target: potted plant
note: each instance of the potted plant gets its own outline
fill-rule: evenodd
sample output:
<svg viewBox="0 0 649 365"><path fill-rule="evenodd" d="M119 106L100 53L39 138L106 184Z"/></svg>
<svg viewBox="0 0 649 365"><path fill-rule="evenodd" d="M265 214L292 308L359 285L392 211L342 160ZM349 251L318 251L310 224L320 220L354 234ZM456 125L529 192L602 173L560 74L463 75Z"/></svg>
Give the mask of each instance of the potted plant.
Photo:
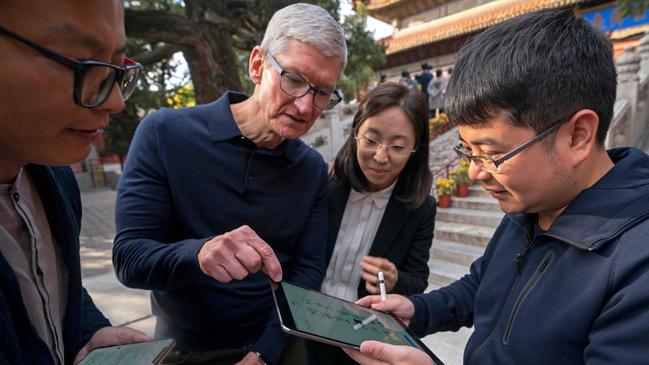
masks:
<svg viewBox="0 0 649 365"><path fill-rule="evenodd" d="M441 208L449 208L451 205L451 193L455 185L455 181L453 179L437 178L435 183L436 195L437 193L438 206Z"/></svg>
<svg viewBox="0 0 649 365"><path fill-rule="evenodd" d="M456 196L461 197L465 197L469 195L469 191L470 181L468 174L469 162L463 159L464 160L460 160L459 166L455 169L450 171L451 178L455 181L456 185Z"/></svg>
<svg viewBox="0 0 649 365"><path fill-rule="evenodd" d="M439 113L433 118L429 119L429 132L431 140L449 130L449 119L445 113Z"/></svg>

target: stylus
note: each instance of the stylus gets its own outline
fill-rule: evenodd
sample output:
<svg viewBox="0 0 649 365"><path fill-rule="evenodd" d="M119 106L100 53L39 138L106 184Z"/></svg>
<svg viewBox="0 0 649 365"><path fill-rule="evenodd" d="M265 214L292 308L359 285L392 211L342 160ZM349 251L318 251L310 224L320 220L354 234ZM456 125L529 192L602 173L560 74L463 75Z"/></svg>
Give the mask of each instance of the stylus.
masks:
<svg viewBox="0 0 649 365"><path fill-rule="evenodd" d="M374 313L372 314L360 323L357 323L353 326L354 330L357 330L368 324L374 320L378 318L376 316Z"/></svg>
<svg viewBox="0 0 649 365"><path fill-rule="evenodd" d="M384 277L382 270L378 272L379 285L381 300L381 301L385 301L386 299L386 291Z"/></svg>

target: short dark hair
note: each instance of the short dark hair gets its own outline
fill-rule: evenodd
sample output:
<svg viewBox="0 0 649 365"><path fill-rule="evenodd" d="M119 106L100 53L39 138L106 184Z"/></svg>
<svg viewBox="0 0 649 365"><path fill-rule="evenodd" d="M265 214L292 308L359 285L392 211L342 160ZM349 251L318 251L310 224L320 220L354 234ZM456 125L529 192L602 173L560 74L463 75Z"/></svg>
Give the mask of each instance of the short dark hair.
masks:
<svg viewBox="0 0 649 365"><path fill-rule="evenodd" d="M408 77L410 76L410 72L406 70L404 70L401 72L401 76L404 77Z"/></svg>
<svg viewBox="0 0 649 365"><path fill-rule="evenodd" d="M334 166L335 172L334 178L341 183L349 186L357 191L369 191L369 184L358 163L356 156L356 146L355 133L364 121L382 111L394 106L400 107L408 117L414 128L415 133L416 149L399 175L399 180L393 192L398 199L407 204L408 208L414 209L422 205L430 194L432 177L429 167L429 153L428 108L427 101L424 95L405 86L392 82L386 82L379 85L369 92L366 99L359 107L352 124L352 132L336 157Z"/></svg>
<svg viewBox="0 0 649 365"><path fill-rule="evenodd" d="M442 76L442 71L441 69L437 69L435 72L436 76L438 77Z"/></svg>
<svg viewBox="0 0 649 365"><path fill-rule="evenodd" d="M563 118L568 118L581 109L591 109L599 116L597 136L598 143L603 144L612 118L616 92L616 75L611 44L605 36L583 19L576 17L571 10L552 9L534 12L517 17L487 29L462 48L455 66L455 71L448 85L446 104L449 118L455 125L477 125L485 123L502 111L506 112L511 125L533 128L537 133Z"/></svg>

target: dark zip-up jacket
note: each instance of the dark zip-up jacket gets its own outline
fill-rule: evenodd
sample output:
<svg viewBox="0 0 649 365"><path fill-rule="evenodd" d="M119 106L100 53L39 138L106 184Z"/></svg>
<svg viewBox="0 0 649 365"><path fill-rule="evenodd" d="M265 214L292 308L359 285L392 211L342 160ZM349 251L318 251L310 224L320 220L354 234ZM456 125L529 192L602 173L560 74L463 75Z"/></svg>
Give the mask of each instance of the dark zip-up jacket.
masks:
<svg viewBox="0 0 649 365"><path fill-rule="evenodd" d="M581 192L546 231L534 236L533 229L537 219L537 214L506 215L494 234L483 256L473 263L469 274L447 287L411 298L415 306L415 315L410 326L420 335L474 325L475 329L466 346L464 364L646 364L649 360L649 156L634 148L609 150L615 166L593 186Z"/></svg>
<svg viewBox="0 0 649 365"><path fill-rule="evenodd" d="M81 283L79 244L79 236L81 221L81 203L78 187L72 171L67 167L47 167L31 165L28 168L33 177L45 210L52 234L60 248L63 260L61 264L66 266L68 273L68 283L67 304L63 326L64 353L66 365L71 365L80 348L87 343L95 332L104 327L111 326L109 322L96 307ZM32 324L22 300L19 285L13 270L4 257L0 253L0 365L10 364L15 365L53 365L54 361L47 345L39 336Z"/></svg>

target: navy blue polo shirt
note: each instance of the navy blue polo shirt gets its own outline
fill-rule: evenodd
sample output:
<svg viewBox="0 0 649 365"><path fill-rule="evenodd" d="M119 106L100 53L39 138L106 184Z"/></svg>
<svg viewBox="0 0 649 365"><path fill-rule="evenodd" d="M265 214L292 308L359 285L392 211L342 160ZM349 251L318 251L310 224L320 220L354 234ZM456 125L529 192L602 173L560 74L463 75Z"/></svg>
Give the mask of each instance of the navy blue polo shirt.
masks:
<svg viewBox="0 0 649 365"><path fill-rule="evenodd" d="M267 276L260 271L242 280L223 284L203 274L198 266L197 254L205 241L246 224L271 246L281 262L285 279L310 288L319 289L325 270L324 258L327 235L326 193L327 167L319 154L299 140L285 140L274 150L260 148L241 134L231 113L230 104L245 100L245 95L229 92L213 103L182 109L162 109L145 118L137 129L119 185L116 212L117 233L113 253L113 262L119 279L127 286L152 290L153 311L164 326L169 328L181 347L198 351L248 346L276 363L288 339L278 325Z"/></svg>

